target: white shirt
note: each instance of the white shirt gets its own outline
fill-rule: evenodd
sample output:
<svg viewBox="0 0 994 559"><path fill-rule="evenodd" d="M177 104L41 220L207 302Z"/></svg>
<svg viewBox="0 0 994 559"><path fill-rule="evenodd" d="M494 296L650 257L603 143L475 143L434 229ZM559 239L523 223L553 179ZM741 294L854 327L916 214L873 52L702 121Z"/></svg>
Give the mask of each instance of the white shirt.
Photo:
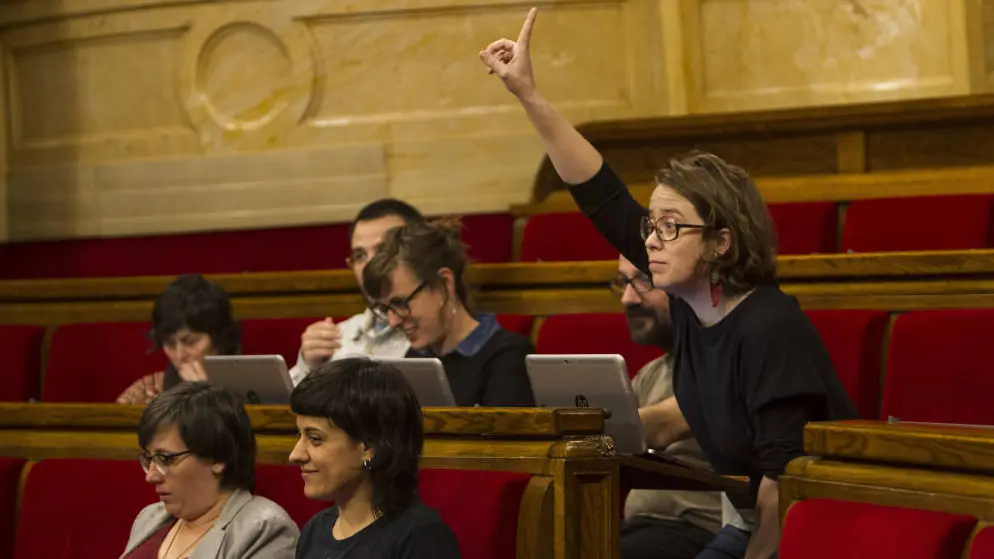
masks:
<svg viewBox="0 0 994 559"><path fill-rule="evenodd" d="M338 324L341 334L341 346L333 355L332 360L355 356L404 357L409 349L410 343L402 331L390 327L382 323L371 310L367 309L361 314L357 314ZM294 386L298 385L312 370L305 362L299 350L297 363L289 372Z"/></svg>

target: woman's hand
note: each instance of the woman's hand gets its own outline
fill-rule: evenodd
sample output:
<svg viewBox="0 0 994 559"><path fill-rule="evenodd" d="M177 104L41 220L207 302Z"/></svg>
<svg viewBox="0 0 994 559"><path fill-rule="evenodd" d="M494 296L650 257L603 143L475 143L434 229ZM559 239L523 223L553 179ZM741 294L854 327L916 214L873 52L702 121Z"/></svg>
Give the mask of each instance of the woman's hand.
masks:
<svg viewBox="0 0 994 559"><path fill-rule="evenodd" d="M535 92L536 87L533 75L529 48L532 31L537 13L537 8L531 8L527 15L516 42L506 38L502 38L492 43L479 53L480 58L490 71L501 79L507 89L519 99L523 99Z"/></svg>
<svg viewBox="0 0 994 559"><path fill-rule="evenodd" d="M179 367L177 369L178 374L183 381L192 382L207 381L207 376L203 366L202 362L198 360L188 362L184 363Z"/></svg>

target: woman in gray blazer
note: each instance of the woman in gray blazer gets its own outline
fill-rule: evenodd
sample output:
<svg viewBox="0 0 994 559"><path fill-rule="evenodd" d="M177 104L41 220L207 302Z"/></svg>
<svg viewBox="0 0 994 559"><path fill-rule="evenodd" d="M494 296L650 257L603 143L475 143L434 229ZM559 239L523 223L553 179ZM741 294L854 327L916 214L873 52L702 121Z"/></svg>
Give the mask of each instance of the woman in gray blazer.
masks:
<svg viewBox="0 0 994 559"><path fill-rule="evenodd" d="M253 495L256 444L250 421L239 399L232 393L204 382L180 384L160 394L144 410L138 429L139 444L142 449L139 460L149 483L154 485L160 501L143 509L135 520L122 559L293 559L299 534L297 526L281 507L268 499Z"/></svg>

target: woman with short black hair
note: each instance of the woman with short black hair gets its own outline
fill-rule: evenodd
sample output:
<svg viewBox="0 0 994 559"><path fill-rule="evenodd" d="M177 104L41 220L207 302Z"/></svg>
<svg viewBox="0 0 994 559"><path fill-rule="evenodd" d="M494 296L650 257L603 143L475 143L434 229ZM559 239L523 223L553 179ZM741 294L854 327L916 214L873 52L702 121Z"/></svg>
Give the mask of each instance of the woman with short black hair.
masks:
<svg viewBox="0 0 994 559"><path fill-rule="evenodd" d="M165 370L145 375L128 387L117 399L117 404L145 404L160 393L184 381L206 381L202 360L206 355L236 355L241 353L241 325L235 318L233 308L228 296L220 285L198 274L186 274L178 277L157 298L153 307L150 330L146 335L152 343L151 351L163 350L170 362Z"/></svg>
<svg viewBox="0 0 994 559"><path fill-rule="evenodd" d="M455 535L436 512L419 501L417 493L419 463L423 445L423 433L421 409L413 390L398 370L390 365L363 358L348 358L324 364L304 378L291 394L290 409L297 415L298 439L289 459L301 468L305 493L309 498L334 501L335 505L313 517L304 527L297 549L297 559L459 559L461 555Z"/></svg>
<svg viewBox="0 0 994 559"><path fill-rule="evenodd" d="M229 391L201 382L181 384L160 394L144 410L138 426L139 460L148 482L154 485L161 501L143 509L136 519L123 557L130 559L180 559L185 557L293 559L299 530L281 506L265 498L253 495L256 444L251 424L240 399Z"/></svg>

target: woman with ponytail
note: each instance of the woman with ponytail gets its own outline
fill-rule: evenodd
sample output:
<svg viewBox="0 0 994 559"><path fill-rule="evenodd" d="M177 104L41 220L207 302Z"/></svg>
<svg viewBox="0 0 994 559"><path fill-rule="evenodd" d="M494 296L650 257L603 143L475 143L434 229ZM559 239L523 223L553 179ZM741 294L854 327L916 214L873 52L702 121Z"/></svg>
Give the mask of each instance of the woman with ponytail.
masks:
<svg viewBox="0 0 994 559"><path fill-rule="evenodd" d="M528 339L501 328L493 313L474 313L464 277L467 266L466 250L460 238L460 223L456 221L438 221L430 223L412 223L388 232L376 255L367 264L363 272L363 288L373 301L371 309L391 326L404 332L411 344L407 357L436 357L442 360L457 406L535 406L534 398L525 367L525 357L535 350Z"/></svg>

